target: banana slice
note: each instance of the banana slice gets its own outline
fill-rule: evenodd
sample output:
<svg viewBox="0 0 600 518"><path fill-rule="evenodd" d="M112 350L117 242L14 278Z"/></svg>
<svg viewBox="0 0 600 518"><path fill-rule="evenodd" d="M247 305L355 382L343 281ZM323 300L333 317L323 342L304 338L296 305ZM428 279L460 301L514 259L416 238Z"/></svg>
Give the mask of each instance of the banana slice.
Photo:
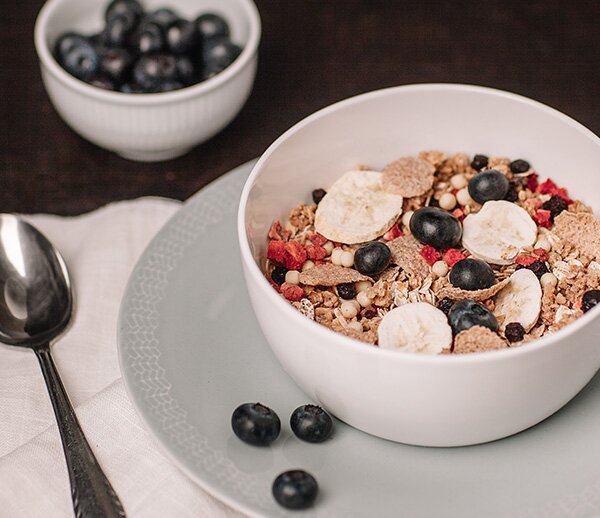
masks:
<svg viewBox="0 0 600 518"><path fill-rule="evenodd" d="M382 173L371 171L351 171L346 173L333 184L319 204L315 216L315 230L330 240L347 244L360 243L373 240L382 235L393 225L402 212L403 196L384 191L381 183Z"/></svg>
<svg viewBox="0 0 600 518"><path fill-rule="evenodd" d="M502 322L499 328L503 331L508 323L519 322L527 332L534 326L538 319L541 309L542 291L540 283L534 273L530 270L525 268L515 271L509 278L509 282L506 287L501 290L495 299L495 305L494 314L497 318L501 317Z"/></svg>
<svg viewBox="0 0 600 518"><path fill-rule="evenodd" d="M463 246L475 256L489 263L502 265L512 263L514 259L522 248L533 245L536 241L537 231L537 225L524 209L513 203L506 201L487 201L478 213L467 216L463 223Z"/></svg>
<svg viewBox="0 0 600 518"><path fill-rule="evenodd" d="M390 311L383 317L378 328L378 339L379 347L386 349L433 354L437 354L451 347L452 339L452 331L443 312L426 302L405 304Z"/></svg>

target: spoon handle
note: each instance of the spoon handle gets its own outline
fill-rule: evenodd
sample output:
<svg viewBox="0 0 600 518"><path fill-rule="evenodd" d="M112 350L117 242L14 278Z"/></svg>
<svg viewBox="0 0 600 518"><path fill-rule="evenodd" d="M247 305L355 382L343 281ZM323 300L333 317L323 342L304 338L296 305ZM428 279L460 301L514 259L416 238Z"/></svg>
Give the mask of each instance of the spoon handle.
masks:
<svg viewBox="0 0 600 518"><path fill-rule="evenodd" d="M34 349L44 376L57 421L67 465L70 481L74 512L77 518L117 518L126 517L122 504L98 463L84 435L72 406L69 400L49 350L49 346Z"/></svg>

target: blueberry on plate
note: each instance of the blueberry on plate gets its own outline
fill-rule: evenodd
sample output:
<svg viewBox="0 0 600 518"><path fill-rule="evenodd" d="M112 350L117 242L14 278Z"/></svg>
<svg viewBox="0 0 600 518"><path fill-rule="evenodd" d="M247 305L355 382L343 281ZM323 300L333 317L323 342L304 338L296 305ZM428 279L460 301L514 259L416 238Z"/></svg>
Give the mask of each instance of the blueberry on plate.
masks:
<svg viewBox="0 0 600 518"><path fill-rule="evenodd" d="M477 325L486 327L495 332L498 330L498 324L496 318L484 305L472 300L462 300L455 303L450 310L448 316L449 323L455 335L472 327Z"/></svg>
<svg viewBox="0 0 600 518"><path fill-rule="evenodd" d="M150 91L157 87L161 83L168 81L177 81L178 79L176 60L174 56L169 54L155 54L153 55L144 55L137 61L133 69L133 77L136 83Z"/></svg>
<svg viewBox="0 0 600 518"><path fill-rule="evenodd" d="M309 508L314 502L318 493L318 486L317 482L313 476L303 470L296 469L281 473L274 481L272 487L272 493L276 501L284 508L297 510Z"/></svg>
<svg viewBox="0 0 600 518"><path fill-rule="evenodd" d="M126 79L133 65L134 57L128 50L117 48L107 48L102 51L100 57L100 71L114 82L120 84Z"/></svg>
<svg viewBox="0 0 600 518"><path fill-rule="evenodd" d="M246 403L237 407L232 414L231 423L233 431L238 438L247 443L258 446L267 446L273 442L279 435L281 427L280 420L276 413L271 409L259 403Z"/></svg>
<svg viewBox="0 0 600 518"><path fill-rule="evenodd" d="M219 73L229 66L241 53L241 48L233 43L227 38L214 38L205 42L203 50L203 58L205 65L205 77L209 78Z"/></svg>
<svg viewBox="0 0 600 518"><path fill-rule="evenodd" d="M160 52L165 48L166 40L163 28L160 24L152 20L146 20L141 23L133 37L131 43L132 48L136 51L143 54Z"/></svg>
<svg viewBox="0 0 600 518"><path fill-rule="evenodd" d="M221 37L229 37L230 31L228 24L222 17L213 13L208 13L198 16L194 22L194 23L198 32L204 40Z"/></svg>
<svg viewBox="0 0 600 518"><path fill-rule="evenodd" d="M97 74L100 66L100 58L95 47L89 39L79 34L73 33L65 33L59 37L55 45L55 56L59 64L69 73L75 77L84 80L90 79Z"/></svg>
<svg viewBox="0 0 600 518"><path fill-rule="evenodd" d="M479 259L467 258L461 260L454 265L451 270L449 276L450 283L454 286L461 289L470 291L484 289L491 287L495 282L495 277L492 269L487 263Z"/></svg>
<svg viewBox="0 0 600 518"><path fill-rule="evenodd" d="M391 259L391 252L387 245L381 242L371 242L357 249L354 256L354 265L355 269L364 275L373 276L382 272L389 266Z"/></svg>
<svg viewBox="0 0 600 518"><path fill-rule="evenodd" d="M332 420L328 413L320 407L316 405L307 404L296 408L292 414L290 420L290 425L292 430L297 437L302 440L313 443L319 443L325 441L331 434L333 426Z"/></svg>
<svg viewBox="0 0 600 518"><path fill-rule="evenodd" d="M183 54L191 51L198 45L198 35L194 23L184 19L177 19L169 24L165 29L167 47L168 47L170 51L176 54Z"/></svg>
<svg viewBox="0 0 600 518"><path fill-rule="evenodd" d="M454 247L458 244L462 236L462 226L458 219L448 212L439 208L431 207L424 207L415 211L410 220L409 226L410 230L414 237L422 243L433 247L439 250Z"/></svg>
<svg viewBox="0 0 600 518"><path fill-rule="evenodd" d="M503 200L508 192L509 186L509 182L505 175L498 171L493 169L489 169L476 174L470 181L468 185L468 192L472 199L481 204L491 200Z"/></svg>

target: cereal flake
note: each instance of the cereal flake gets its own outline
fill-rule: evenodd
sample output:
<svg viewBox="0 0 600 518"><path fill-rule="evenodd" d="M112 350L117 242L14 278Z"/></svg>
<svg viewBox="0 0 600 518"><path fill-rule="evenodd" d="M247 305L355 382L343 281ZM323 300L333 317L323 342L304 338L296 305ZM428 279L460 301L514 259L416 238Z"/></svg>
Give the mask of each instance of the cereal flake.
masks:
<svg viewBox="0 0 600 518"><path fill-rule="evenodd" d="M406 197L420 196L433 187L435 166L423 159L414 157L403 157L385 166L383 171L382 184L386 191Z"/></svg>

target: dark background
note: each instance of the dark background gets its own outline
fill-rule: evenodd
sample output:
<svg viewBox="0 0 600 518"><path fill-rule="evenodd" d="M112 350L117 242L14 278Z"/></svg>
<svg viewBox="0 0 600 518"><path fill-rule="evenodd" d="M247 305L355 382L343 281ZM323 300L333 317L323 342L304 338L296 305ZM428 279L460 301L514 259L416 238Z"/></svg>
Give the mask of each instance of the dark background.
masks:
<svg viewBox="0 0 600 518"><path fill-rule="evenodd" d="M256 0L264 24L258 74L254 91L243 111L225 131L180 159L154 164L128 162L83 140L65 125L52 108L42 86L32 39L33 25L43 0L0 0L0 212L48 212L74 215L113 201L154 194L185 199L213 179L259 154L283 131L313 111L338 100L373 89L414 82L461 82L491 86L530 96L564 112L600 134L600 0L477 1L307 0Z"/></svg>

